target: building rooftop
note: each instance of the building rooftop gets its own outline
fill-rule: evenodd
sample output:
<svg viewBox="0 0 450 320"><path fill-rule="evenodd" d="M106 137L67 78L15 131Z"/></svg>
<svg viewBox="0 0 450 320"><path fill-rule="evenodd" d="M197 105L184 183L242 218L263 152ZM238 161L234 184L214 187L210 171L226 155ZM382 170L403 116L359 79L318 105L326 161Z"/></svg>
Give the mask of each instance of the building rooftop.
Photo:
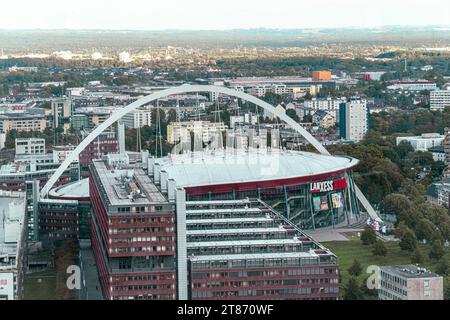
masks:
<svg viewBox="0 0 450 320"><path fill-rule="evenodd" d="M111 205L133 205L160 204L167 203L167 201L142 168L129 166L117 168L108 166L103 160L94 160L92 164L101 181L101 184Z"/></svg>
<svg viewBox="0 0 450 320"><path fill-rule="evenodd" d="M210 241L192 242L188 242L187 247L190 248L198 248L219 247L223 247L246 246L270 245L293 245L303 243L299 240L294 238L292 239L279 239L257 240L246 240L238 241L240 240L228 241Z"/></svg>
<svg viewBox="0 0 450 320"><path fill-rule="evenodd" d="M186 213L191 214L191 213L198 214L213 214L218 213L216 214L227 213L245 212L248 213L257 213L261 212L261 208L233 208L231 209L206 209L190 210L186 210Z"/></svg>
<svg viewBox="0 0 450 320"><path fill-rule="evenodd" d="M195 256L189 258L193 262L211 261L230 260L243 260L266 259L277 259L300 258L317 258L320 256L313 250L306 252L291 252L267 253L245 254L233 254L215 255Z"/></svg>
<svg viewBox="0 0 450 320"><path fill-rule="evenodd" d="M439 275L424 268L421 268L415 265L409 264L411 265L398 265L382 266L381 269L382 271L397 275L406 278L423 278L440 277Z"/></svg>
<svg viewBox="0 0 450 320"><path fill-rule="evenodd" d="M167 171L169 179L174 179L179 187L188 187L246 182L269 181L283 179L314 176L326 173L344 171L356 166L359 161L351 157L322 155L314 153L294 151L274 151L268 152L260 151L248 152L224 150L213 152L199 152L176 155L154 160L161 165L161 171Z"/></svg>
<svg viewBox="0 0 450 320"><path fill-rule="evenodd" d="M0 115L0 119L37 119L35 118L45 119L45 115L41 114L22 113L3 113L1 114Z"/></svg>
<svg viewBox="0 0 450 320"><path fill-rule="evenodd" d="M399 139L444 139L446 135L442 135L438 133L424 133L424 134L417 136L401 136L397 137L397 141Z"/></svg>
<svg viewBox="0 0 450 320"><path fill-rule="evenodd" d="M241 218L230 218L208 219L191 219L186 221L187 224L210 224L215 223L213 224L222 223L233 223L238 222L236 223L255 222L270 222L274 220L270 218L260 217L253 217L247 218L243 217Z"/></svg>
<svg viewBox="0 0 450 320"><path fill-rule="evenodd" d="M49 191L49 197L66 198L85 198L89 197L89 177L72 183L66 184L60 187L55 188Z"/></svg>
<svg viewBox="0 0 450 320"><path fill-rule="evenodd" d="M282 227L271 227L267 228L245 228L223 229L219 229L197 230L187 230L186 233L188 236L197 235L206 235L229 234L249 234L272 233L284 233L289 231Z"/></svg>
<svg viewBox="0 0 450 320"><path fill-rule="evenodd" d="M70 204L77 205L79 201L75 200L57 199L52 199L44 198L39 200L39 203L54 204Z"/></svg>
<svg viewBox="0 0 450 320"><path fill-rule="evenodd" d="M123 107L113 106L103 106L101 107L81 107L77 108L74 115L82 115L80 114L89 115L87 114L96 115L108 115L122 108Z"/></svg>
<svg viewBox="0 0 450 320"><path fill-rule="evenodd" d="M12 268L16 267L16 258L18 254L21 243L26 207L26 202L25 193L21 192L15 192L1 191L0 194L0 270L7 268Z"/></svg>
<svg viewBox="0 0 450 320"><path fill-rule="evenodd" d="M238 205L245 204L249 204L252 202L248 199L242 199L237 200L222 200L202 201L186 201L186 205L188 206L207 205L231 205L235 204Z"/></svg>

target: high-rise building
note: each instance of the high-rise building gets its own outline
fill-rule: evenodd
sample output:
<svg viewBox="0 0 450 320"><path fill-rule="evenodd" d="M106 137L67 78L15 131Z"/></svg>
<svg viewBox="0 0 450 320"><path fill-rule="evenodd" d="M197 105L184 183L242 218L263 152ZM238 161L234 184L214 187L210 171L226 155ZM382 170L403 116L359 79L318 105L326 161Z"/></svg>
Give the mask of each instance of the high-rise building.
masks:
<svg viewBox="0 0 450 320"><path fill-rule="evenodd" d="M23 278L23 251L26 234L26 192L6 191L1 190L0 193L0 300L16 300L22 298Z"/></svg>
<svg viewBox="0 0 450 320"><path fill-rule="evenodd" d="M108 300L133 299L176 299L175 222L174 207L166 199L141 168L126 168L122 169L111 167L101 160L94 160L91 165L89 190L93 209L90 219L91 239L99 275L103 297Z"/></svg>
<svg viewBox="0 0 450 320"><path fill-rule="evenodd" d="M339 294L339 272L335 255L288 222L282 215L272 210L261 201L245 199L239 200L205 201L186 201L186 214L187 268L188 298L194 300L291 299L336 300Z"/></svg>
<svg viewBox="0 0 450 320"><path fill-rule="evenodd" d="M423 268L418 267L415 265L393 265L389 266L381 266L379 297L380 300L443 300L443 277L436 274Z"/></svg>
<svg viewBox="0 0 450 320"><path fill-rule="evenodd" d="M363 100L352 100L346 103L341 103L339 110L339 127L340 137L344 139L349 140L356 142L362 141L369 128L369 124L370 116L369 109L367 106L367 102Z"/></svg>
<svg viewBox="0 0 450 320"><path fill-rule="evenodd" d="M207 196L196 200L189 200L191 188L186 186L196 185L195 179L199 178L193 165L193 176L185 177L175 174L162 160L151 158L147 164L148 174L143 169L142 164L131 165L127 164L112 165L105 160L92 161L89 191L93 209L90 218L91 237L104 298L109 299L328 299L336 300L339 294L339 272L336 256L329 250L313 240L280 213L261 200L247 197L232 200L208 200ZM329 204L323 196L320 205L325 209ZM313 192L319 194L321 186L317 185ZM208 192L206 187L196 191ZM208 180L211 184L216 185L216 180ZM183 174L186 170L175 170ZM224 169L219 172L232 172Z"/></svg>
<svg viewBox="0 0 450 320"><path fill-rule="evenodd" d="M450 107L450 90L436 90L430 92L430 110L435 111L443 111L446 107Z"/></svg>

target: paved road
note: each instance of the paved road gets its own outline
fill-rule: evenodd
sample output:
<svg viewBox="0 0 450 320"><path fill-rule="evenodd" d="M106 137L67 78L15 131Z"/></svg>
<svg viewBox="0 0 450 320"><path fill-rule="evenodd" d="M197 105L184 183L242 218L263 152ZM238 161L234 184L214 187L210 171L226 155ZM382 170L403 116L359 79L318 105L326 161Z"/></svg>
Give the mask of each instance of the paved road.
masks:
<svg viewBox="0 0 450 320"><path fill-rule="evenodd" d="M80 300L103 300L99 280L97 269L94 256L91 247L87 245L81 245L80 249L82 264L82 279L84 279L85 284L80 291Z"/></svg>
<svg viewBox="0 0 450 320"><path fill-rule="evenodd" d="M349 239L343 235L343 233L350 232L360 232L364 230L362 229L348 228L339 228L337 229L319 229L314 231L312 230L305 230L304 232L311 236L312 238L318 242L341 241L349 241Z"/></svg>

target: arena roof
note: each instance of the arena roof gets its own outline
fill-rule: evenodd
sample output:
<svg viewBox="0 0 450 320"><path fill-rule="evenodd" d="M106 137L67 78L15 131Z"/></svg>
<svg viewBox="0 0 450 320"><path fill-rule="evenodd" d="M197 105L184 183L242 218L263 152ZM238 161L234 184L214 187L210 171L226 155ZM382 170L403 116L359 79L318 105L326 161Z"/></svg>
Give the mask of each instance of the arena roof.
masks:
<svg viewBox="0 0 450 320"><path fill-rule="evenodd" d="M224 151L187 153L154 160L161 165L161 171L167 171L169 179L174 179L178 186L189 187L249 182L268 181L304 177L304 178L348 170L357 164L358 160L350 157L325 155L307 152L295 151L247 152L231 151Z"/></svg>
<svg viewBox="0 0 450 320"><path fill-rule="evenodd" d="M87 178L78 181L61 186L51 190L49 193L49 196L55 198L65 198L69 199L80 198L89 198L89 179Z"/></svg>

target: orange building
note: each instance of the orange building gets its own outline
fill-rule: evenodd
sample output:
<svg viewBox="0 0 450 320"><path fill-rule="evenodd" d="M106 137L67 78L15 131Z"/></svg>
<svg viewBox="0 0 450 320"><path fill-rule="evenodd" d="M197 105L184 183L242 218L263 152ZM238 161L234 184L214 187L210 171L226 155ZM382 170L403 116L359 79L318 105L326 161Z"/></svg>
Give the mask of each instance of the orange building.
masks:
<svg viewBox="0 0 450 320"><path fill-rule="evenodd" d="M331 80L331 72L327 71L314 71L312 75L313 82L314 81L327 80Z"/></svg>

